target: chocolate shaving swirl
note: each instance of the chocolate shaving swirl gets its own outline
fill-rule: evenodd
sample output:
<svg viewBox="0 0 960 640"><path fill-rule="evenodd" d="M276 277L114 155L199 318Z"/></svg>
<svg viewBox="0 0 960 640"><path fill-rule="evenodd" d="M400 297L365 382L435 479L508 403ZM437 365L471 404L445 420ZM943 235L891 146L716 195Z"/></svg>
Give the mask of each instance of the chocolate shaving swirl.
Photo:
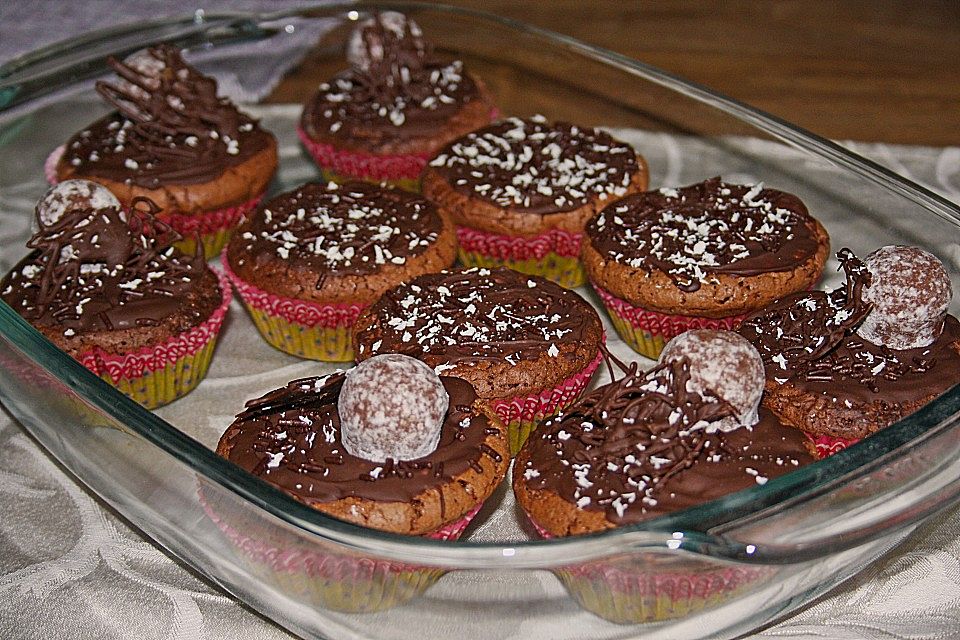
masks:
<svg viewBox="0 0 960 640"><path fill-rule="evenodd" d="M70 332L157 325L180 307L184 294L195 286L197 279L211 277L202 256L185 257L171 247L181 236L155 217L157 206L146 198L137 198L128 212L115 208L72 207L57 220L45 222L38 208L36 215L39 229L26 244L34 251L4 279L4 298L28 320L41 325L58 326Z"/></svg>
<svg viewBox="0 0 960 640"><path fill-rule="evenodd" d="M372 19L359 29L359 40L362 45L360 55L362 64L353 64L358 73L358 80L371 89L375 88L385 91L383 95L396 96L399 88L422 76L427 62L433 58L432 46L424 40L418 26L410 20L404 19L396 26L402 30L399 34L393 29L387 27L381 14L375 13ZM416 95L401 89L404 95ZM424 93L421 98L429 94Z"/></svg>
<svg viewBox="0 0 960 640"><path fill-rule="evenodd" d="M608 519L615 522L624 519L627 512L642 513L644 508L655 505L659 493L667 480L707 457L724 455L723 434L708 433L707 425L735 414L735 409L722 399L689 391L690 363L686 357L659 365L644 374L634 362L623 377L584 396L558 416L542 425L530 440L530 460L525 477L530 487L538 489L553 488L584 509L605 511Z"/></svg>
<svg viewBox="0 0 960 640"><path fill-rule="evenodd" d="M775 377L784 377L782 372L789 371L793 376L823 375L823 359L838 347L845 337L851 335L870 311L871 305L862 299L862 289L870 284L871 276L864 263L845 247L836 254L845 275L845 285L830 292L806 292L790 296L744 320L738 331L757 348L769 372L773 370Z"/></svg>
<svg viewBox="0 0 960 640"><path fill-rule="evenodd" d="M148 49L132 60L122 61L110 58L109 63L119 78L113 82L99 81L95 84L97 92L118 111L101 119L76 135L68 142L64 159L78 176L101 177L147 188L156 188L163 184L192 184L213 180L227 167L239 165L270 144L270 136L261 130L254 121L242 113L227 99L217 97L217 80L202 74L185 62L179 50L166 44Z"/></svg>

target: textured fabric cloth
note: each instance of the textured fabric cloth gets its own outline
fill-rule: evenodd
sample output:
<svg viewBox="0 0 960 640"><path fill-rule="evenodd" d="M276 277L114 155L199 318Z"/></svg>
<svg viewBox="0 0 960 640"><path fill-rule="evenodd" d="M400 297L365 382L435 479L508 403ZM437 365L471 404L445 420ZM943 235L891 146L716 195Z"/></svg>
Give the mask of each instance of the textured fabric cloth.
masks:
<svg viewBox="0 0 960 640"><path fill-rule="evenodd" d="M135 531L79 485L72 476L45 454L20 425L4 411L0 412L0 584L0 638L223 640L234 638L290 638L289 634L222 593ZM813 640L825 638L955 638L960 627L960 512L943 514L914 533L897 549L836 590L787 619L748 637ZM295 378L334 368L289 357L265 345L236 299L209 375L195 392L157 412L210 448L246 400ZM695 143L660 134L619 131L620 136L639 145L650 163L652 185L683 185L722 171L724 179L747 182L767 178L727 159L725 164ZM60 142L53 133L38 132L34 147L23 155L23 188L0 191L0 270L5 272L22 254L33 204L43 191L42 158ZM856 143L852 148L960 203L960 148L941 149ZM264 125L278 135L283 160L280 182L288 186L316 177L316 171L297 144L294 128L298 107L261 108ZM852 241L859 252L882 241L882 223L876 229L837 218L826 222L836 243ZM517 526L508 488L502 494L505 503L471 534L474 539L506 539ZM543 638L544 629L506 627L492 616L489 638ZM532 596L563 589L551 575L534 573L522 576ZM960 264L960 245L957 237L937 239L930 247L944 259ZM738 141L753 153L781 160L782 147L748 139ZM611 349L622 359L637 360L607 324ZM807 202L816 215L830 204L815 199ZM838 283L830 265L830 285Z"/></svg>

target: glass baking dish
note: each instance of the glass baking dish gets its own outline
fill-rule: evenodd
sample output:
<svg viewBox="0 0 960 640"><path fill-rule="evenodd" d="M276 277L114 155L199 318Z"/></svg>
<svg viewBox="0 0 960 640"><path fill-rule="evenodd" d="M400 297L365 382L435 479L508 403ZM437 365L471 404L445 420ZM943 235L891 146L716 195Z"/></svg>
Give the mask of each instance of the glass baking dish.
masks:
<svg viewBox="0 0 960 640"><path fill-rule="evenodd" d="M702 506L601 534L548 541L532 540L506 486L500 488L461 542L441 542L381 533L337 521L313 511L216 456L211 448L245 400L297 377L333 370L332 365L295 360L264 345L236 300L207 381L186 398L152 413L129 400L45 340L5 304L0 303L0 400L31 434L86 485L158 543L221 587L280 624L308 638L402 638L414 627L424 639L457 634L565 638L728 638L759 627L801 606L878 558L933 514L960 501L960 388L956 387L909 418L821 462ZM430 4L332 5L268 15L206 15L102 33L37 52L0 69L0 212L9 222L0 233L0 267L5 272L23 255L34 203L44 191L43 164L48 152L105 110L91 89L91 79L106 75L105 57L166 40L186 46L201 70L242 74L250 58L236 54L264 40L276 42L273 56L287 55L288 21L333 25L292 76L282 100L297 103L341 66L349 26L373 8L397 9L415 17L440 53L458 56L488 84L506 115L533 115L610 128L647 156L653 187L689 184L717 174L732 181L762 180L769 186L799 194L832 234L834 250L846 245L861 255L884 243L916 244L947 258L960 230L960 209L908 180L794 126L643 64L554 33L481 13ZM300 109L294 104L247 105L281 140L281 172L271 189L282 190L318 176L292 132ZM613 352L632 361L638 357L612 339ZM837 284L836 262L829 263L826 286ZM957 264L946 266L957 284Z"/></svg>

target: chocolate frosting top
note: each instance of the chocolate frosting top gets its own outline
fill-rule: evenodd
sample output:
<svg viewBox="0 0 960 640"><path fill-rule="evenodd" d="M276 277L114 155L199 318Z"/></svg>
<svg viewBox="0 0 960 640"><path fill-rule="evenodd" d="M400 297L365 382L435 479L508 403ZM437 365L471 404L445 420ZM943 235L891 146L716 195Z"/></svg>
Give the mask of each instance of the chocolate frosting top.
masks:
<svg viewBox="0 0 960 640"><path fill-rule="evenodd" d="M481 92L474 80L464 71L462 61L444 62L435 57L428 43L424 42L419 31L411 21L404 21L399 33L384 26L378 17L362 28L362 43L367 47L375 47L377 55L364 56L365 64L353 66L320 85L316 93L306 105L301 120L301 127L313 138L342 143L349 147L374 148L392 141L431 137L466 104L481 98Z"/></svg>
<svg viewBox="0 0 960 640"><path fill-rule="evenodd" d="M865 265L848 250L844 249L837 253L847 278L844 286L829 292L806 292L791 295L745 319L737 331L755 345L764 362L767 378L779 384L788 383L803 390L832 397L847 403L882 401L891 404L902 404L941 394L960 380L960 354L956 345L960 338L960 323L951 315L946 316L939 338L931 345L915 349L897 350L874 344L856 335L856 330L870 311L870 305L863 300L862 290L870 284L871 276Z"/></svg>
<svg viewBox="0 0 960 640"><path fill-rule="evenodd" d="M667 274L679 289L686 292L695 292L716 274L752 276L770 272L794 270L814 256L818 248L814 222L803 203L794 195L756 185L738 185L725 183L716 177L681 189L662 189L629 196L609 206L587 223L586 232L594 248L604 257L649 272L657 270Z"/></svg>
<svg viewBox="0 0 960 640"><path fill-rule="evenodd" d="M513 365L521 361L536 360L545 353L556 356L559 342L582 341L592 331L599 335L600 320L594 309L575 293L543 278L524 275L510 269L500 268L491 270L477 268L424 275L387 292L369 310L375 321L369 337L362 333L357 338L358 344L369 345L371 353L400 353L418 358L441 372L459 363L475 363L487 360L504 360Z"/></svg>
<svg viewBox="0 0 960 640"><path fill-rule="evenodd" d="M57 220L46 220L38 213L39 230L26 245L33 250L0 282L0 294L9 305L34 325L55 328L68 338L88 332L154 326L177 313L183 314L184 329L202 323L213 309L192 304L185 294L217 282L202 257L185 256L171 246L181 236L153 217L152 202L142 199L135 202L132 211L125 213L116 208L77 207L69 209Z"/></svg>
<svg viewBox="0 0 960 640"><path fill-rule="evenodd" d="M635 522L663 513L690 507L738 490L760 484L811 461L799 432L784 427L764 408L756 426L708 433L707 425L734 414L733 407L712 395L688 391L689 363L686 357L662 364L644 374L634 364L623 378L590 392L561 414L541 425L527 442L527 460L522 479L531 490L551 490L580 509L603 512L607 520L616 525Z"/></svg>
<svg viewBox="0 0 960 640"><path fill-rule="evenodd" d="M219 177L226 169L243 163L272 144L272 136L260 128L256 121L243 114L226 98L217 98L217 82L186 64L178 50L168 45L150 48L138 58L125 62L110 59L110 63L120 78L113 83L97 81L97 92L118 111L100 119L75 135L67 142L62 163L70 164L76 177L101 178L151 189L167 184L193 184L209 182Z"/></svg>
<svg viewBox="0 0 960 640"><path fill-rule="evenodd" d="M438 237L442 229L442 221L434 205L422 197L397 189L389 189L365 183L354 182L343 185L310 183L278 196L261 206L254 215L237 233L246 255L255 265L280 260L306 265L320 273L318 289L327 274L371 274L386 264L403 265L408 258L422 254Z"/></svg>
<svg viewBox="0 0 960 640"><path fill-rule="evenodd" d="M417 460L374 462L350 455L342 446L337 402L344 380L344 373L338 372L328 376L300 379L248 403L224 435L229 445L228 459L306 504L321 503L352 497L384 502L408 502L426 490L437 488L470 469L481 472L480 459L486 455L499 463L501 456L483 442L488 436L499 431L484 414L473 408L477 397L470 385L460 379L443 377L441 381L450 398L449 408L442 427L439 444L434 452Z"/></svg>
<svg viewBox="0 0 960 640"><path fill-rule="evenodd" d="M541 115L526 119L509 118L472 132L448 144L428 164L457 191L473 198L484 200L504 209L534 214L547 214L573 210L596 200L620 197L625 193L639 167L634 148L597 129L581 127L566 122L548 123Z"/></svg>

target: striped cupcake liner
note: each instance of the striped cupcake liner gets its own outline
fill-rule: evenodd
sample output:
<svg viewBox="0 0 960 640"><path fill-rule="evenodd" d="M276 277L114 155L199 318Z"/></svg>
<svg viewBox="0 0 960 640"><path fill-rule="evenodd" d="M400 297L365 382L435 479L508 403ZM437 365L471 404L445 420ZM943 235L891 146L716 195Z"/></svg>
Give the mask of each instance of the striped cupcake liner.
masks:
<svg viewBox="0 0 960 640"><path fill-rule="evenodd" d="M366 613L386 610L404 603L420 595L447 572L443 569L318 550L316 546L276 547L253 533L241 532L245 527L238 522L229 522L207 503L202 486L199 492L200 501L208 517L216 524L238 556L263 580L295 598L315 606L346 613ZM457 541L482 507L482 502L460 518L422 537L446 541Z"/></svg>
<svg viewBox="0 0 960 640"><path fill-rule="evenodd" d="M511 456L515 456L531 434L543 420L558 413L576 400L588 385L602 358L602 350L584 369L563 381L555 387L530 396L491 400L490 404L498 416L507 426L508 439Z"/></svg>
<svg viewBox="0 0 960 640"><path fill-rule="evenodd" d="M217 256L227 244L234 230L262 201L263 193L243 203L220 209L202 211L194 213L185 213L173 211L162 211L156 215L158 219L170 225L171 228L183 237L181 241L174 243L175 247L187 255L195 255L198 250L197 238L206 260ZM45 162L44 171L48 184L55 185L59 182L56 171L56 166L65 149L62 145L50 154Z"/></svg>
<svg viewBox="0 0 960 640"><path fill-rule="evenodd" d="M619 561L592 562L558 569L553 571L577 603L584 609L611 622L622 624L633 624L657 622L681 618L696 612L726 604L773 575L774 569L763 567L723 567L697 560L676 559L684 568L663 569L664 558L657 554L646 554ZM546 539L554 537L528 516L529 520L540 536Z"/></svg>
<svg viewBox="0 0 960 640"><path fill-rule="evenodd" d="M531 238L502 235L481 231L467 227L456 227L459 245L458 256L461 263L467 267L493 268L503 266L525 274L541 276L568 288L574 288L584 284L586 279L582 264L579 258L582 234L553 229Z"/></svg>
<svg viewBox="0 0 960 640"><path fill-rule="evenodd" d="M352 326L366 305L352 304L324 304L284 297L266 292L240 278L231 270L225 249L221 260L225 273L233 284L259 332L270 345L286 353L303 358L332 362L348 362L354 360Z"/></svg>
<svg viewBox="0 0 960 640"><path fill-rule="evenodd" d="M87 368L148 409L153 409L176 400L194 389L206 375L214 352L216 341L232 297L230 285L225 276L217 272L222 299L219 306L206 321L159 344L142 348L132 353L114 354L98 349L81 354L77 359Z"/></svg>
<svg viewBox="0 0 960 640"><path fill-rule="evenodd" d="M299 125L297 131L298 137L315 162L321 169L325 179L340 182L352 180L360 180L378 183L384 182L411 191L418 192L420 187L420 174L431 156L427 154L409 154L383 155L340 149L329 144L313 141Z"/></svg>
<svg viewBox="0 0 960 640"><path fill-rule="evenodd" d="M601 299L608 314L620 337L635 351L641 355L655 360L670 339L689 330L700 329L735 330L746 316L745 314L718 318L710 318L659 313L634 306L628 302L614 296L595 283L590 283Z"/></svg>

